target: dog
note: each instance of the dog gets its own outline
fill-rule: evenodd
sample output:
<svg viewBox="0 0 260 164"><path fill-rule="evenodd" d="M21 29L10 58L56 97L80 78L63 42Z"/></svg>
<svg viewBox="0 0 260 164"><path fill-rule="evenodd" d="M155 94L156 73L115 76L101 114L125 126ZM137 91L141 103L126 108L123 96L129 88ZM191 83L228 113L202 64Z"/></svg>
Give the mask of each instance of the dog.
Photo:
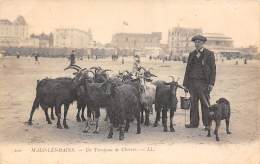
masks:
<svg viewBox="0 0 260 164"><path fill-rule="evenodd" d="M220 141L218 133L218 128L219 130L221 120L224 120L225 118L226 124L226 132L227 134L231 134L230 130L229 129L230 116L231 112L230 103L227 99L223 98L221 98L216 101L216 104L210 106L209 109L208 121L209 125L208 130L208 137L211 137L210 131L212 123L213 119L214 120L216 124L215 128L214 133L216 137L216 141Z"/></svg>

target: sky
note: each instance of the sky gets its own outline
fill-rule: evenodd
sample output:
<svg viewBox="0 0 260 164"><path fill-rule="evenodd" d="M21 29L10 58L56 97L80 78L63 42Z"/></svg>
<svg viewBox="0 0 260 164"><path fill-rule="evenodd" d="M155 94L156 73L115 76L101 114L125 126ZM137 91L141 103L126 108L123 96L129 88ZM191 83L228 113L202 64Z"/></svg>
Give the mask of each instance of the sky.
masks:
<svg viewBox="0 0 260 164"><path fill-rule="evenodd" d="M111 41L112 35L118 32L143 33L162 32L162 43L167 43L167 35L170 28L176 26L194 28L202 28L203 32L216 33L222 33L233 38L235 47L254 45L260 47L260 0L170 0L119 0L32 0L0 0L0 19L8 19L12 21L19 15L24 16L29 25L29 33L39 33L43 32L48 33L53 31L57 28L76 28L87 31L88 29L92 30L94 40L103 43L107 43ZM122 24L124 21L128 23L128 26Z"/></svg>

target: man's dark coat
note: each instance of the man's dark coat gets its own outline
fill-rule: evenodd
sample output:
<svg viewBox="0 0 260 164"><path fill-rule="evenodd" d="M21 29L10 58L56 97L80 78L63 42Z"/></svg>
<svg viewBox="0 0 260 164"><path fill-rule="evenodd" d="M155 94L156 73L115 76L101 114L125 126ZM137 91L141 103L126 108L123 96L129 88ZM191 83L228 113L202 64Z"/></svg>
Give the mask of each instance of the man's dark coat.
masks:
<svg viewBox="0 0 260 164"><path fill-rule="evenodd" d="M214 86L216 74L216 69L214 53L211 51L205 48L203 48L203 50L201 53L201 55L204 55L202 61L203 71L206 79L206 83L209 85L213 85ZM191 79L189 79L189 75L192 68L193 60L195 56L196 58L197 53L196 49L189 54L189 55L187 64L184 78L183 85L184 86L189 89L190 89L190 87Z"/></svg>

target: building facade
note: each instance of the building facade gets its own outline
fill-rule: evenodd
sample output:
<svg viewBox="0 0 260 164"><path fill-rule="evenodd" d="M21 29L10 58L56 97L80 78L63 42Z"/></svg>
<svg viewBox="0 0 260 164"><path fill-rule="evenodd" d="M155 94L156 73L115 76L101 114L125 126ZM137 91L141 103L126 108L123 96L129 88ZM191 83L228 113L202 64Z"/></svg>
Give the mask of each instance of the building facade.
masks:
<svg viewBox="0 0 260 164"><path fill-rule="evenodd" d="M117 33L113 35L111 44L116 48L123 49L140 49L156 47L160 47L161 35L161 33L159 32L152 32L151 34L135 33Z"/></svg>
<svg viewBox="0 0 260 164"><path fill-rule="evenodd" d="M18 16L13 22L7 19L0 19L0 46L5 47L14 47L19 46L20 43L24 40L28 38L28 25L23 16Z"/></svg>
<svg viewBox="0 0 260 164"><path fill-rule="evenodd" d="M87 32L78 29L72 28L64 28L60 29L56 29L53 35L53 46L59 48L87 48L91 47L93 42L92 39L92 35L90 30Z"/></svg>
<svg viewBox="0 0 260 164"><path fill-rule="evenodd" d="M233 39L230 37L223 34L217 33L204 33L203 36L205 36L207 38L207 42L205 43L205 47L209 49L214 52L216 58L218 58L222 56L231 56L238 55L240 54L240 50L239 52L236 48L235 49L233 43Z"/></svg>
<svg viewBox="0 0 260 164"><path fill-rule="evenodd" d="M193 42L191 42L191 38L195 35L200 34L202 33L202 29L198 28L190 28L178 27L174 27L170 29L168 33L168 49L171 55L173 55L177 56L187 54L190 52L195 48Z"/></svg>
<svg viewBox="0 0 260 164"><path fill-rule="evenodd" d="M233 45L233 39L230 37L223 35L225 34L213 33L204 33L203 36L205 36L207 38L207 42L205 43L205 47L207 47L207 48L217 52L222 51L230 50L234 48Z"/></svg>

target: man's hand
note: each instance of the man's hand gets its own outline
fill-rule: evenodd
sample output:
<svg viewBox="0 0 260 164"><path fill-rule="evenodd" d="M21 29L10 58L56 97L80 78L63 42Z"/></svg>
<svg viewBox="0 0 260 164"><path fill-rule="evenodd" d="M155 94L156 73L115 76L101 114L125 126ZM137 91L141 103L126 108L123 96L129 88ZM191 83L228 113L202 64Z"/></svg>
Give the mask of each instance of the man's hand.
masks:
<svg viewBox="0 0 260 164"><path fill-rule="evenodd" d="M208 91L211 92L213 88L213 85L208 85Z"/></svg>

